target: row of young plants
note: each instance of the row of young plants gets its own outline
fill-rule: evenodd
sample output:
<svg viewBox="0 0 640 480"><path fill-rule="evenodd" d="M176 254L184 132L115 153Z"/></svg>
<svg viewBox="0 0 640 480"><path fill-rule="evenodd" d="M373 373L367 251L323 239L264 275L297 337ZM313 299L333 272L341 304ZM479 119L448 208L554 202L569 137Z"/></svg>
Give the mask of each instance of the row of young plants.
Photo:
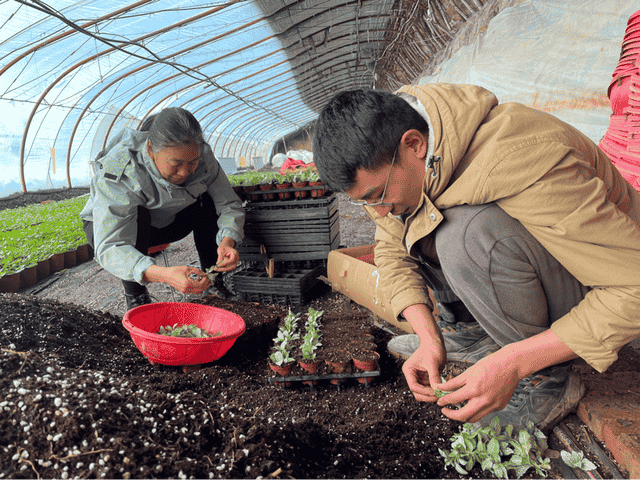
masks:
<svg viewBox="0 0 640 480"><path fill-rule="evenodd" d="M292 172L283 175L277 172L262 172L250 171L239 174L230 175L229 180L232 186L277 185L275 184L314 182L320 181L317 170L312 168L309 168L305 170Z"/></svg>
<svg viewBox="0 0 640 480"><path fill-rule="evenodd" d="M88 200L88 195L64 201L36 204L18 208L0 211L0 276L16 273L56 254L74 250L87 243L82 227L82 221L78 215Z"/></svg>
<svg viewBox="0 0 640 480"><path fill-rule="evenodd" d="M322 345L321 340L321 326L320 321L324 311L318 311L309 306L303 328L303 332L299 332L298 325L301 318L301 313L294 314L290 309L282 324L279 328L276 336L274 340L275 345L270 356L270 360L272 364L281 367L298 359L309 362L315 361L317 357L317 349ZM303 342L296 342L301 339Z"/></svg>

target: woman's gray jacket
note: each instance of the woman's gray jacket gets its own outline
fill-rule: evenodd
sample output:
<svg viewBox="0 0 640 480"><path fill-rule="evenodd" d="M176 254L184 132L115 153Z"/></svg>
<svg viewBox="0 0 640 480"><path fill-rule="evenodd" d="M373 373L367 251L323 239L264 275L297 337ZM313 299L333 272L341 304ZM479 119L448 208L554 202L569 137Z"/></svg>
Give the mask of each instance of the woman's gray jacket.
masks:
<svg viewBox="0 0 640 480"><path fill-rule="evenodd" d="M207 143L202 146L199 164L195 172L180 186L171 184L163 178L146 150L147 133L125 128L98 156L95 162L97 170L92 179L90 198L79 216L84 220L93 222L95 254L96 261L106 270L119 278L144 284L143 275L150 266L154 264L154 260L135 249L138 228L137 224L138 206L149 210L151 217L151 227L164 228L173 222L177 213L195 202L201 194L208 192L213 200L218 216L218 234L211 247L216 249L224 237L230 237L238 244L243 240L245 216L241 201L232 189L228 179Z"/></svg>

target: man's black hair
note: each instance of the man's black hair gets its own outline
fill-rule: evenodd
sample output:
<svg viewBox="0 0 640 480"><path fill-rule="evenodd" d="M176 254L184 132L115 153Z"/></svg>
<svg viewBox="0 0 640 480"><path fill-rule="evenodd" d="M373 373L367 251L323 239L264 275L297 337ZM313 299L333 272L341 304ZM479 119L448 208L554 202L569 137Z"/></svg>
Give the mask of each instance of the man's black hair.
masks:
<svg viewBox="0 0 640 480"><path fill-rule="evenodd" d="M316 122L313 141L314 162L324 183L334 190L344 192L353 186L358 169L374 170L384 164L391 163L394 152L405 132L411 129L415 129L426 135L428 131L428 124L407 101L395 94L379 90L358 89L339 93L331 99L321 112Z"/></svg>

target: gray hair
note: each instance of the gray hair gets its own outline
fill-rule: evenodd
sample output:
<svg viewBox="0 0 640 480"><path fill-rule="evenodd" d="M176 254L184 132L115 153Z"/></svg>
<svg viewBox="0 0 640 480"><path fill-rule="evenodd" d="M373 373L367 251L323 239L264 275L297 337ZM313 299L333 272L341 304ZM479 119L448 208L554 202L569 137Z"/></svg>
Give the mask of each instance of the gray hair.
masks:
<svg viewBox="0 0 640 480"><path fill-rule="evenodd" d="M192 113L183 108L173 107L164 109L160 112L145 119L140 129L142 131L148 131L148 139L150 143L152 152L157 153L165 148L188 144L200 146L205 143L201 126Z"/></svg>

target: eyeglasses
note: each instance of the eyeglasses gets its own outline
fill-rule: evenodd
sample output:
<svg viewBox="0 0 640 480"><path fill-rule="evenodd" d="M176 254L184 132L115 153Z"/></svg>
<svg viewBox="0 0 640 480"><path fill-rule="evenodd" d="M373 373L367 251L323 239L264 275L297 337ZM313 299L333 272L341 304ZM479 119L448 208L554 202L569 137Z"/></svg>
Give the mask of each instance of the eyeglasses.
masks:
<svg viewBox="0 0 640 480"><path fill-rule="evenodd" d="M386 182L379 202L370 202L366 200L359 200L349 199L349 202L354 205L363 206L369 206L373 207L378 206L387 206L385 207L393 206L393 203L388 202L384 202L385 193L389 182L390 176L396 157L398 149L399 143L395 150L391 164Z"/></svg>

